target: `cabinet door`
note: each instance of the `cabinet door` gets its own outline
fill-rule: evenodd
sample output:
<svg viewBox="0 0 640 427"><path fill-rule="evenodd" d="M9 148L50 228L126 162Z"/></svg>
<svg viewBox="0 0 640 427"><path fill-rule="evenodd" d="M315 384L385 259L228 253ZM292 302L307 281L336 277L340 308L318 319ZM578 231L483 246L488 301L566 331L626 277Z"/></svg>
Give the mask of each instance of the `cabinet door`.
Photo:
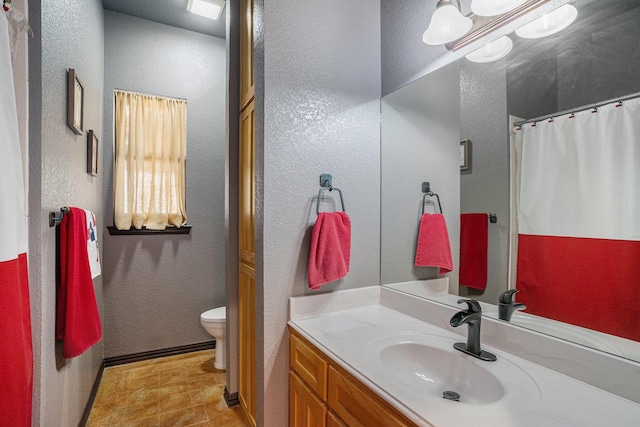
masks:
<svg viewBox="0 0 640 427"><path fill-rule="evenodd" d="M321 353L311 345L295 334L290 334L290 366L322 400L326 400L327 394L327 379L328 363Z"/></svg>
<svg viewBox="0 0 640 427"><path fill-rule="evenodd" d="M252 101L243 112L240 117L240 150L239 179L239 237L240 261L252 267L255 265L255 150L254 105Z"/></svg>
<svg viewBox="0 0 640 427"><path fill-rule="evenodd" d="M292 370L290 373L290 389L289 393L290 397L289 407L290 427L326 427L326 423L327 409L325 403L316 396Z"/></svg>
<svg viewBox="0 0 640 427"><path fill-rule="evenodd" d="M256 380L255 321L255 269L241 262L239 276L239 389L239 397L241 409L246 418L250 426L255 426L256 412Z"/></svg>
<svg viewBox="0 0 640 427"><path fill-rule="evenodd" d="M330 409L350 427L406 427L416 425L405 419L390 406L374 393L347 374L336 370L332 364L329 369L328 404Z"/></svg>
<svg viewBox="0 0 640 427"><path fill-rule="evenodd" d="M327 414L327 427L348 427L345 423L340 420L333 412L329 411Z"/></svg>
<svg viewBox="0 0 640 427"><path fill-rule="evenodd" d="M255 318L255 238L254 234L255 214L255 193L254 128L253 101L241 113L240 140L239 189L239 216L238 220L239 258L239 288L238 293L239 315L238 335L239 369L239 398L241 408L250 425L255 427L256 411L256 379Z"/></svg>

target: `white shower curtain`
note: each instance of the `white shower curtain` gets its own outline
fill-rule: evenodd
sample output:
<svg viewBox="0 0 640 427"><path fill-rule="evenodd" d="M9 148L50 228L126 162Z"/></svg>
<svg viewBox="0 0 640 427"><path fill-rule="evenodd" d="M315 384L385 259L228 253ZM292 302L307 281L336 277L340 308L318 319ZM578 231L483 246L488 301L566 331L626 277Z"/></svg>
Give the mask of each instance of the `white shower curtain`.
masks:
<svg viewBox="0 0 640 427"><path fill-rule="evenodd" d="M15 95L14 91L8 25L5 13L0 11L0 187L0 388L0 425L13 426L31 426L31 400L33 377L33 360L30 316L29 287L27 275L27 246L25 216L25 200Z"/></svg>
<svg viewBox="0 0 640 427"><path fill-rule="evenodd" d="M634 319L638 312L637 305L626 300L636 292L640 283L640 99L636 98L619 104L614 102L594 110L588 110L532 124L524 124L516 133L518 188L517 206L518 248L517 286L521 291L518 299L527 304L529 312L629 338L640 340L640 327ZM610 303L601 305L601 299Z"/></svg>

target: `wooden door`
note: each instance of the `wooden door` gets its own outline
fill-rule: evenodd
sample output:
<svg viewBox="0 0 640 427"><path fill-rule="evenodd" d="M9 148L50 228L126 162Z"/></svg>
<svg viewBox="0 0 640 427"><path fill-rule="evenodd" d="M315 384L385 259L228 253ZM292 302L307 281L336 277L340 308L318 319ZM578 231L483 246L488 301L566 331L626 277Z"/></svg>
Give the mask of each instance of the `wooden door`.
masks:
<svg viewBox="0 0 640 427"><path fill-rule="evenodd" d="M256 393L255 310L255 237L254 233L255 215L255 205L254 174L255 170L254 153L254 118L253 101L242 112L241 116L240 145L239 205L239 256L240 260L239 275L239 400L244 413L251 425L255 425L256 409L255 397Z"/></svg>
<svg viewBox="0 0 640 427"><path fill-rule="evenodd" d="M239 395L240 405L245 417L251 426L256 426L256 391L255 306L255 165L254 157L255 147L254 119L253 58L253 0L241 0L241 21L240 98L241 102L240 121L239 179L239 216L238 220L239 258L239 341L238 345L239 355Z"/></svg>

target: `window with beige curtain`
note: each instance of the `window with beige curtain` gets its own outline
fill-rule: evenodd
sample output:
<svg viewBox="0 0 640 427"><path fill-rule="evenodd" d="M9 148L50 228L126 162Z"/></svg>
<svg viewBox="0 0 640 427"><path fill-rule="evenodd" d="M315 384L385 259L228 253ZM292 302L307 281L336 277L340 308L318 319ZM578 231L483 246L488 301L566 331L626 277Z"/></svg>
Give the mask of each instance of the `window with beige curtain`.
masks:
<svg viewBox="0 0 640 427"><path fill-rule="evenodd" d="M115 91L115 145L114 216L116 228L120 230L139 229L162 230L169 226L181 227L186 224L185 194L186 136L186 124L187 104L186 100L176 99L122 91Z"/></svg>

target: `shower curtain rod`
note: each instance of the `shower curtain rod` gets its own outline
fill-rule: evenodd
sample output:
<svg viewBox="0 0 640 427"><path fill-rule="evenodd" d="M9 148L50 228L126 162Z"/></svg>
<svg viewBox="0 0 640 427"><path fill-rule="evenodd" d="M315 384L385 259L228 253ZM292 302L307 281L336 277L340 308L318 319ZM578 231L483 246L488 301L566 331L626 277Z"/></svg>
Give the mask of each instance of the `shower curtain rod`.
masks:
<svg viewBox="0 0 640 427"><path fill-rule="evenodd" d="M587 105L581 107L564 110L563 111L545 115L534 118L521 121L514 123L515 128L516 127L529 123L533 123L558 117L569 114L596 108L615 102L621 102L632 99L640 97L640 91L632 94L620 97L614 98L609 100Z"/></svg>
<svg viewBox="0 0 640 427"><path fill-rule="evenodd" d="M117 92L126 93L144 96L159 98L171 99L181 101L189 101L185 98L170 97L168 96L151 94L147 93L140 92L114 88L114 92Z"/></svg>

